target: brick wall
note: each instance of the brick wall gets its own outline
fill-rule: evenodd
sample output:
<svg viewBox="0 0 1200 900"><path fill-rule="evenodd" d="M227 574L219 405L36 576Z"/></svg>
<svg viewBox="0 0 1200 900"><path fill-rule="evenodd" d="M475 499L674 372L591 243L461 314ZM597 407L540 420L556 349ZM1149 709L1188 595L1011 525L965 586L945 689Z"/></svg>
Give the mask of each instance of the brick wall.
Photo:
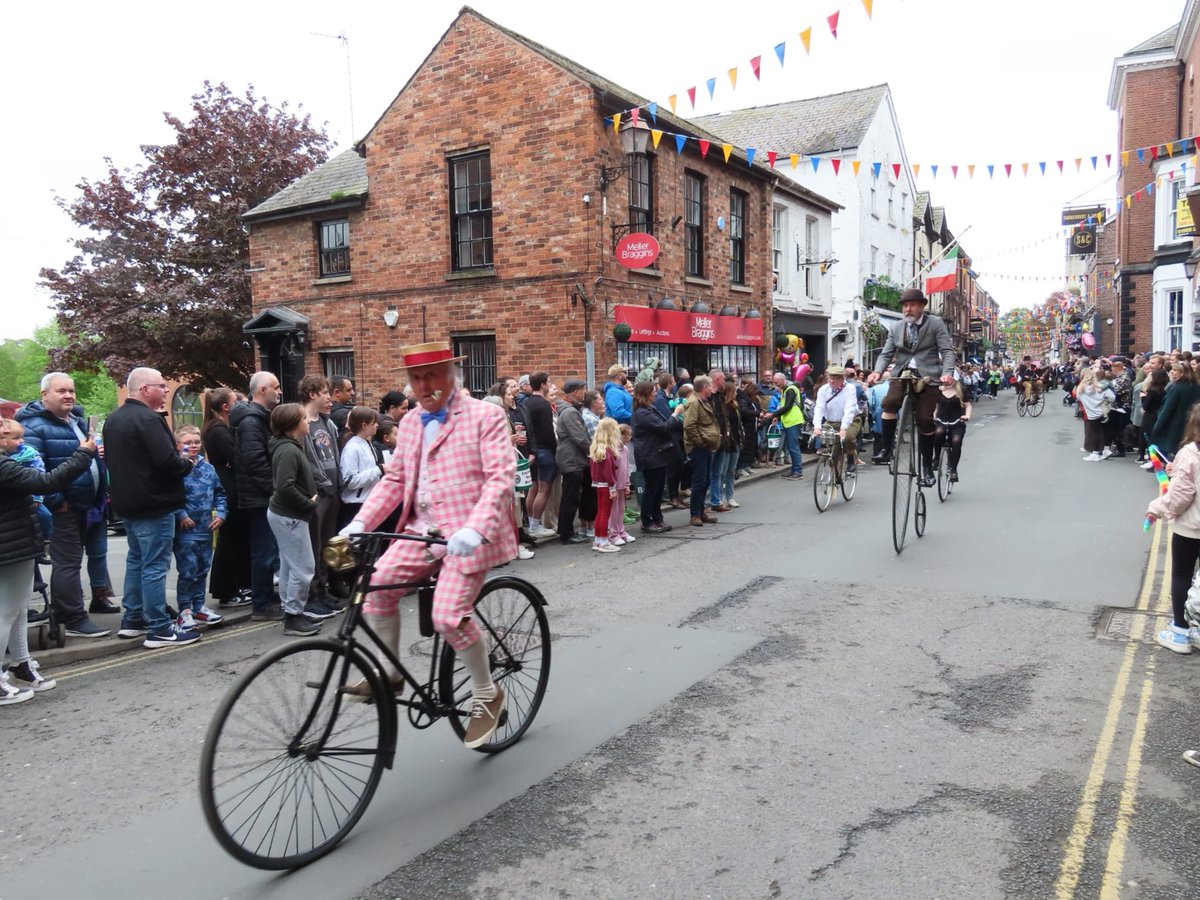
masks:
<svg viewBox="0 0 1200 900"><path fill-rule="evenodd" d="M702 297L716 310L724 305L755 306L764 317L770 346L770 189L768 180L744 166L725 165L718 146L703 161L693 146L678 156L672 138L664 138L654 159L656 233L663 247L658 277L632 274L613 261L611 224L627 221L628 177L608 186L606 216L597 166L624 164L619 140L601 120L614 111L595 88L469 12L462 14L382 117L365 142L370 192L364 209L350 213L351 281L316 285L314 226L320 216L254 225L250 234L253 275L254 309L285 305L312 319L307 361L315 369L321 348L353 348L360 391L377 394L403 383L395 359L398 346L460 334L495 332L498 374L545 369L557 379L584 374L585 309L569 302L576 283L596 301L590 316L599 380L615 356L610 309L618 303L647 304L647 296ZM451 278L448 157L484 148L491 156L495 275ZM670 223L683 212L683 168L707 175L706 248L712 287L684 283L683 226ZM728 285L728 236L715 227L718 215L728 221L731 185L747 192L747 292ZM393 304L401 317L394 331L384 327L382 316Z"/></svg>

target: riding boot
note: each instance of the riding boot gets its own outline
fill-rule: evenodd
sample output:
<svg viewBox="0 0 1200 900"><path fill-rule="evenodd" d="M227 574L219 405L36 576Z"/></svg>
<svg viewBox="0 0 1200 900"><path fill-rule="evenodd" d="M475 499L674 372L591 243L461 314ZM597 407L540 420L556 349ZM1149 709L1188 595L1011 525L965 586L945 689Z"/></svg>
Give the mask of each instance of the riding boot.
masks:
<svg viewBox="0 0 1200 900"><path fill-rule="evenodd" d="M921 461L922 486L931 487L936 483L933 467L933 453L934 435L918 434L918 445Z"/></svg>
<svg viewBox="0 0 1200 900"><path fill-rule="evenodd" d="M396 614L387 616L370 613L363 613L364 621L375 633L386 647L398 656L399 650L400 622L399 609ZM395 665L376 647L368 640L367 645L372 654L377 658L383 678L391 682L397 697L401 695L404 683ZM345 693L357 700L365 701L369 699L371 694L369 683L364 678L345 688Z"/></svg>
<svg viewBox="0 0 1200 900"><path fill-rule="evenodd" d="M879 441L879 445L871 459L873 464L884 464L890 461L892 457L892 446L897 426L897 419L882 418L881 423L882 430Z"/></svg>

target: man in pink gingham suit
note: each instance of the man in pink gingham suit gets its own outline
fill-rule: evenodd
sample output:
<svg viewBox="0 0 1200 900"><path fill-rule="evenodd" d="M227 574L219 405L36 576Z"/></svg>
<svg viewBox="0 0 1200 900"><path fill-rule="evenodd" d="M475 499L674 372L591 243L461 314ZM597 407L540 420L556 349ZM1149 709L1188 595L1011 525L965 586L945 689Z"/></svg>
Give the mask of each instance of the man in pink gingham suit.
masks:
<svg viewBox="0 0 1200 900"><path fill-rule="evenodd" d="M512 520L515 456L505 413L501 407L460 394L455 388L455 358L445 341L405 347L401 355L421 411L404 417L397 428L396 448L383 474L352 523L341 533L349 535L374 529L398 506L401 511L396 530L419 534L434 534L449 539L445 547L397 539L376 565L379 583L412 583L429 575L440 564L433 608L434 627L458 653L472 678L475 701L465 740L467 747L479 746L493 734L505 699L503 690L492 682L489 663L479 627L472 618L473 605L489 569L516 558L518 546ZM363 608L369 624L394 649L398 647L399 629L398 603L402 590L369 593ZM397 672L386 672L397 682Z"/></svg>

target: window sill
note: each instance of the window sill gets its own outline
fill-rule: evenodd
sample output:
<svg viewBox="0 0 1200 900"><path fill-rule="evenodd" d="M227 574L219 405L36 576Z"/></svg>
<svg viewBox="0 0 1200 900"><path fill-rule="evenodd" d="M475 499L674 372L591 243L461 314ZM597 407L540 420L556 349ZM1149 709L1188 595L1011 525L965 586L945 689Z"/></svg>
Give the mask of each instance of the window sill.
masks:
<svg viewBox="0 0 1200 900"><path fill-rule="evenodd" d="M710 288L714 285L711 280L697 276L685 276L684 280L686 284L701 286Z"/></svg>
<svg viewBox="0 0 1200 900"><path fill-rule="evenodd" d="M445 281L469 280L496 277L496 271L493 266L484 268L472 269L453 272L449 273L444 276Z"/></svg>
<svg viewBox="0 0 1200 900"><path fill-rule="evenodd" d="M320 277L312 280L312 286L317 286L350 283L352 280L352 274L346 274L342 275Z"/></svg>
<svg viewBox="0 0 1200 900"><path fill-rule="evenodd" d="M640 269L629 269L630 274L653 278L663 278L663 272L656 268L642 268Z"/></svg>
<svg viewBox="0 0 1200 900"><path fill-rule="evenodd" d="M731 284L730 286L730 290L736 293L752 294L754 289L747 285Z"/></svg>

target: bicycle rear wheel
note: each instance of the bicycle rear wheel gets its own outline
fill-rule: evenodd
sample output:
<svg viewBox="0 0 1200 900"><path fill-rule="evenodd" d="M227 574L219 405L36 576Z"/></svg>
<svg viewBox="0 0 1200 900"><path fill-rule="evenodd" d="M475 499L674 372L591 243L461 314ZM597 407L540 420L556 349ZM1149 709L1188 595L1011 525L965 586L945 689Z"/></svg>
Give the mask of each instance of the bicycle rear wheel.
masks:
<svg viewBox="0 0 1200 900"><path fill-rule="evenodd" d="M313 638L289 643L261 659L226 693L209 727L201 755L200 796L207 824L220 845L238 861L265 870L291 869L308 864L331 851L350 831L367 807L393 751L387 747L383 700L387 692L367 658L332 639ZM365 677L374 689L375 703L347 703L340 689Z"/></svg>
<svg viewBox="0 0 1200 900"><path fill-rule="evenodd" d="M945 502L952 490L952 485L950 481L948 468L949 464L949 449L944 445L940 451L938 459L937 476L937 489L940 502Z"/></svg>
<svg viewBox="0 0 1200 900"><path fill-rule="evenodd" d="M845 501L850 501L853 497L856 489L857 479L857 463L851 468L847 457L843 455L842 469L841 491Z"/></svg>
<svg viewBox="0 0 1200 900"><path fill-rule="evenodd" d="M914 512L914 529L918 538L923 537L926 525L927 511L926 500L924 491L918 488L916 495L916 500Z"/></svg>
<svg viewBox="0 0 1200 900"><path fill-rule="evenodd" d="M914 480L916 475L915 460L915 443L911 393L904 400L898 416L893 464L893 491L892 506L893 518L892 525L894 549L898 554L902 552L905 541Z"/></svg>
<svg viewBox="0 0 1200 900"><path fill-rule="evenodd" d="M486 642L493 680L506 694L497 729L491 740L475 749L485 753L496 753L509 747L522 737L538 712L548 684L551 654L551 638L542 595L534 586L518 578L502 577L486 582L475 602L474 616L483 633L481 640ZM460 740L464 735L472 701L472 680L451 646L444 643L439 668L439 691L442 702L460 711L447 717Z"/></svg>
<svg viewBox="0 0 1200 900"><path fill-rule="evenodd" d="M1017 397L1017 409L1018 415L1022 417L1026 415L1027 410L1026 407L1026 403L1022 395Z"/></svg>
<svg viewBox="0 0 1200 900"><path fill-rule="evenodd" d="M1031 402L1028 410L1031 416L1036 417L1040 416L1044 408L1045 399L1044 394L1038 394Z"/></svg>
<svg viewBox="0 0 1200 900"><path fill-rule="evenodd" d="M816 459L813 484L814 501L819 512L823 512L828 509L836 489L834 473L830 458L822 456Z"/></svg>

